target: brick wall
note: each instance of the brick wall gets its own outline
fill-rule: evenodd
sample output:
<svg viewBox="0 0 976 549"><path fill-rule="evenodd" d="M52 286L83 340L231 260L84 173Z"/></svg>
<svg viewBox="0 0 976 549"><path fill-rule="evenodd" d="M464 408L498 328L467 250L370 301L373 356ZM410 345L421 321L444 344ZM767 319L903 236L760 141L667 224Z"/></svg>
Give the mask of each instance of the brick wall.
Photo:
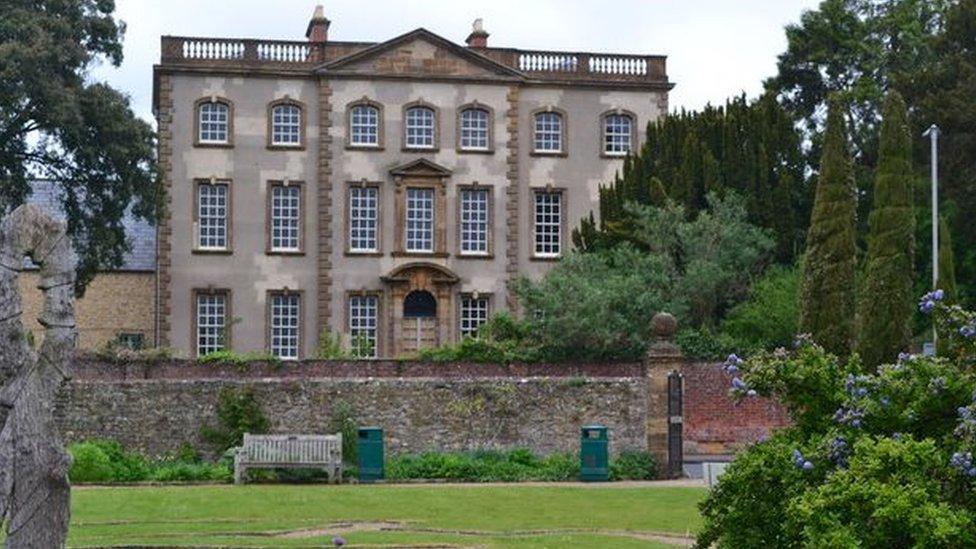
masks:
<svg viewBox="0 0 976 549"><path fill-rule="evenodd" d="M728 454L745 444L756 441L769 434L772 429L788 425L789 419L784 409L777 402L763 398L747 398L736 402L729 396L730 378L719 365L708 363L689 363L683 368L684 380L684 449L686 454Z"/></svg>
<svg viewBox="0 0 976 549"><path fill-rule="evenodd" d="M152 346L154 341L154 328L155 278L152 272L107 272L96 275L88 287L84 297L76 300L75 309L78 332L78 347L82 349L95 349L116 338L120 332L142 333L146 346ZM40 342L43 336L43 328L35 321L42 309L43 295L37 288L38 276L35 271L20 272L18 283L23 305L23 317L26 327L34 333L36 341Z"/></svg>

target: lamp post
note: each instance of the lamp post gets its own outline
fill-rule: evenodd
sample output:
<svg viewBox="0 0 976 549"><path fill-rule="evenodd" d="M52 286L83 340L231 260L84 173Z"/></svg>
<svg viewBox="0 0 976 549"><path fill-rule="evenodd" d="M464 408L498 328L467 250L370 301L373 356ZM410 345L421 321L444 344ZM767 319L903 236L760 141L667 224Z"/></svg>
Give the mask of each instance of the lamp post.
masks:
<svg viewBox="0 0 976 549"><path fill-rule="evenodd" d="M938 206L938 141L940 134L940 130L938 126L933 123L922 135L930 138L931 148L931 187L932 243L932 289L937 290L939 274L939 229ZM937 333L935 325L933 323L933 345L937 344Z"/></svg>

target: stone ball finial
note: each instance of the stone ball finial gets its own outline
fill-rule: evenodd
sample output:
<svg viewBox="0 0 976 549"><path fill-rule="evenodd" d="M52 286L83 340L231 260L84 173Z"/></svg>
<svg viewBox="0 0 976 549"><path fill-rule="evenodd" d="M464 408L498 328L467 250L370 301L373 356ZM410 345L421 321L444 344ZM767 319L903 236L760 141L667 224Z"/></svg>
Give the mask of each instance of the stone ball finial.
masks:
<svg viewBox="0 0 976 549"><path fill-rule="evenodd" d="M651 321L651 334L655 340L673 340L676 332L677 324L676 318L668 312L660 312L655 314Z"/></svg>

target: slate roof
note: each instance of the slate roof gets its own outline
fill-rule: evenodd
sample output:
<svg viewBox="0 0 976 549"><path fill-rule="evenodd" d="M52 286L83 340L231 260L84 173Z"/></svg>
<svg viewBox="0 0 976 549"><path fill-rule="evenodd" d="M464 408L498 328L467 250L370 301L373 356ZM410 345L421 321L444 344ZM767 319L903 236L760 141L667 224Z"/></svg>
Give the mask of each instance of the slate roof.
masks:
<svg viewBox="0 0 976 549"><path fill-rule="evenodd" d="M126 238L131 247L130 251L125 254L123 263L118 269L108 269L114 271L146 271L151 272L155 270L156 256L156 231L154 226L142 219L138 219L130 213L124 218L123 223L126 233ZM53 182L46 180L36 180L31 183L33 193L28 197L27 202L41 207L59 217L63 217L63 211L58 193L58 188ZM25 260L25 268L36 268L29 260Z"/></svg>

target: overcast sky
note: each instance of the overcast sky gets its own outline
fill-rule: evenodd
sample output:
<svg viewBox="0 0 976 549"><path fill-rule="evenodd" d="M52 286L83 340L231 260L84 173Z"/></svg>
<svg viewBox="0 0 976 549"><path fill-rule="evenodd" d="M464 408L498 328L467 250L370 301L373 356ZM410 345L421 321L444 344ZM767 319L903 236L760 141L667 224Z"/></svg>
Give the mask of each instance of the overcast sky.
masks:
<svg viewBox="0 0 976 549"><path fill-rule="evenodd" d="M776 56L785 49L784 25L798 20L803 10L815 7L820 0L483 0L476 2L457 0L324 0L326 16L331 20L330 40L383 41L421 26L450 40L463 44L474 19L481 16L490 35L489 46L522 48L668 55L668 77L677 84L671 95L670 107L695 109L739 93L758 94L762 80L775 72ZM131 95L136 113L151 121L152 64L159 62L160 35L263 38L301 40L316 0L117 0L117 16L128 24L124 46L125 60L119 69L104 65L93 70L91 78L105 81Z"/></svg>

